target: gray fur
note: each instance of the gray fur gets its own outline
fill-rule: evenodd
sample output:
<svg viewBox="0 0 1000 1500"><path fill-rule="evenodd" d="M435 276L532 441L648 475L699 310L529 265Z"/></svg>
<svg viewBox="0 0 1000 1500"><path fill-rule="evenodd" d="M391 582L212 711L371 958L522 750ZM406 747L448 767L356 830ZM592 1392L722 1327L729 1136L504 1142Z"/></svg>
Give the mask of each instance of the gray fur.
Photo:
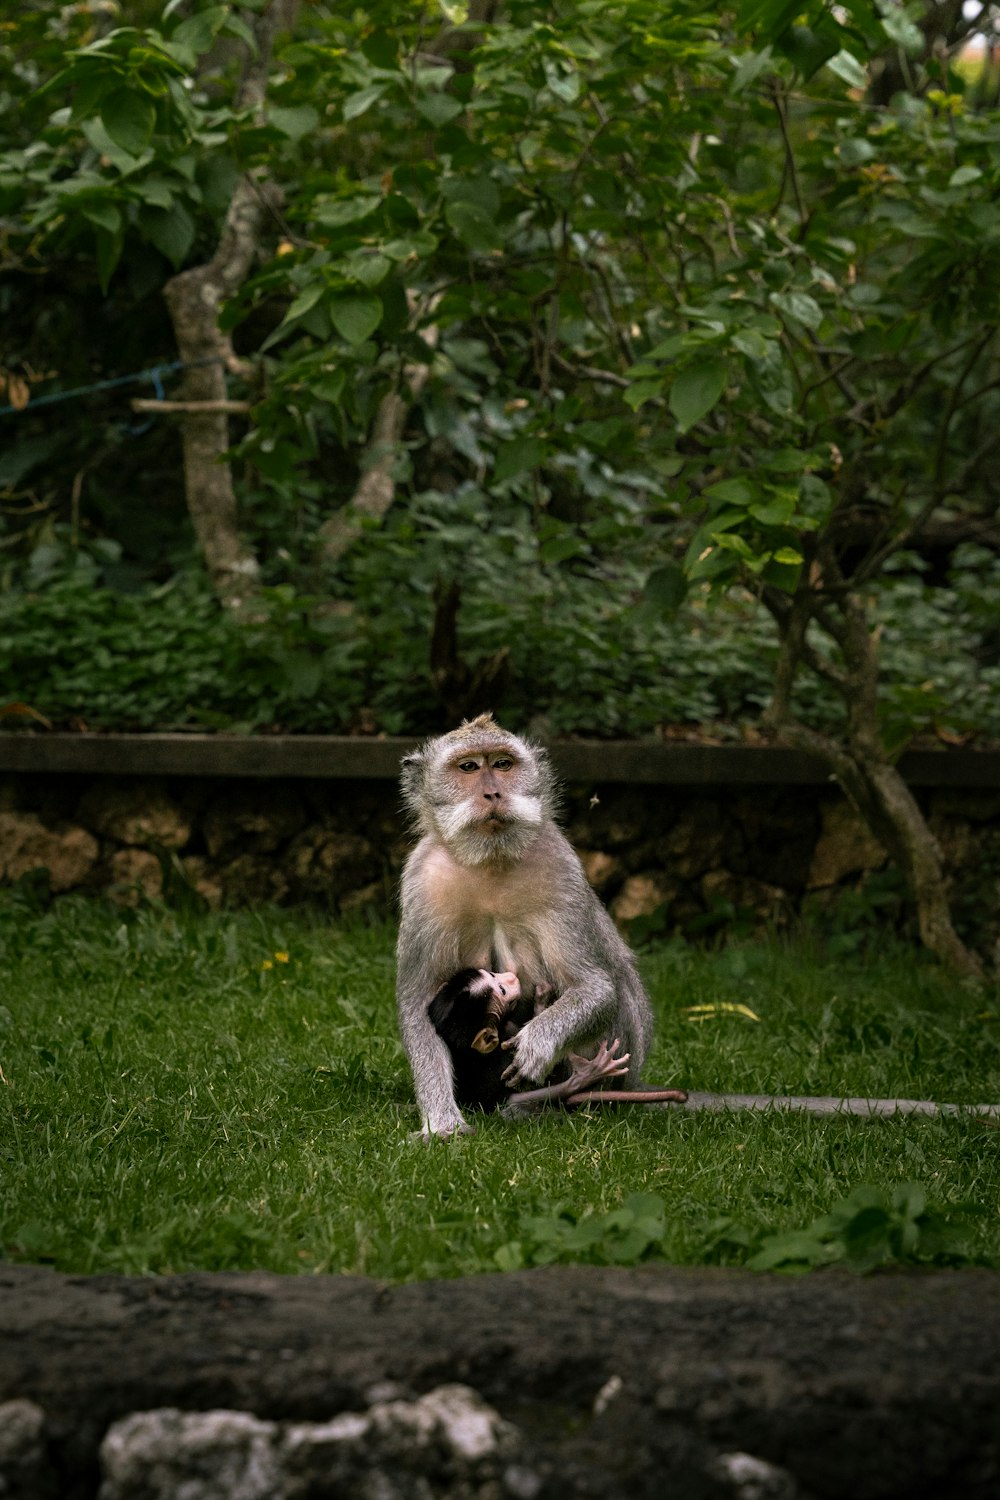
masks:
<svg viewBox="0 0 1000 1500"><path fill-rule="evenodd" d="M516 1087L541 1083L567 1052L584 1053L614 1036L631 1059L623 1087L637 1087L652 1032L652 1013L631 954L586 879L578 858L553 820L554 783L543 751L504 731L485 715L448 735L429 741L403 764L403 794L422 838L405 863L401 891L401 917L397 954L397 995L401 1036L411 1066L424 1138L469 1130L455 1103L449 1051L428 1020L428 1005L448 976L465 967L516 971L528 999L539 985L551 986L558 998L521 1029L511 1054L510 1082ZM488 836L480 830L484 799L476 776L470 776L468 791L454 763L464 755L487 757L511 755L517 764L482 785L503 787L495 804L510 814L510 822Z"/></svg>

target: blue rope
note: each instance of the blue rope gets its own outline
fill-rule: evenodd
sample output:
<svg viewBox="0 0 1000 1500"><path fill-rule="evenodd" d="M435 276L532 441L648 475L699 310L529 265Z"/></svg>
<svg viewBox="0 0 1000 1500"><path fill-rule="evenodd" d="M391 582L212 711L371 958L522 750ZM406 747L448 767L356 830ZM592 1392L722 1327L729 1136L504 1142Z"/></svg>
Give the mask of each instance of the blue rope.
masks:
<svg viewBox="0 0 1000 1500"><path fill-rule="evenodd" d="M134 383L149 381L153 383L157 399L163 399L162 377L188 369L222 363L221 358L213 357L190 362L178 361L159 365L143 371L64 391L56 392L33 399L25 407L20 409L10 405L0 407L0 417L12 413L24 414L40 407L78 398L95 393L118 388ZM150 424L146 422L140 430L145 430Z"/></svg>

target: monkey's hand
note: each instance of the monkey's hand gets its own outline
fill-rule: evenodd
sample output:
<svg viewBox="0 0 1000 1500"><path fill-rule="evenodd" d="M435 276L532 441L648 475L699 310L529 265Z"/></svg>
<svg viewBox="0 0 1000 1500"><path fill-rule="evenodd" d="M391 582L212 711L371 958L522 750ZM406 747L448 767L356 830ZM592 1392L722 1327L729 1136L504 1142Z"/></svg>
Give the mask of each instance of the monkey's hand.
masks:
<svg viewBox="0 0 1000 1500"><path fill-rule="evenodd" d="M502 1074L503 1081L508 1088L517 1088L529 1084L539 1084L552 1069L557 1059L550 1044L539 1030L536 1020L527 1023L510 1041L502 1043L504 1050L514 1050L514 1059Z"/></svg>
<svg viewBox="0 0 1000 1500"><path fill-rule="evenodd" d="M456 1113L452 1115L432 1118L425 1118L420 1131L412 1133L411 1139L419 1139L425 1144L429 1144L432 1140L439 1139L447 1140L459 1135L474 1134L474 1127L466 1122L461 1114Z"/></svg>

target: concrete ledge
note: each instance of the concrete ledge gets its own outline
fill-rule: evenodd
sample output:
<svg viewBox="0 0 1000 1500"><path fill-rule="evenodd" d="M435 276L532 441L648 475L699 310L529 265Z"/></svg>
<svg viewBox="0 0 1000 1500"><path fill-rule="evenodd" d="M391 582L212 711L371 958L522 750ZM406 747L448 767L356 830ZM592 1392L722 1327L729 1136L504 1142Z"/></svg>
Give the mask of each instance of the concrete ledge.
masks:
<svg viewBox="0 0 1000 1500"><path fill-rule="evenodd" d="M303 735L246 737L194 734L47 734L28 732L0 733L0 772L240 778L396 779L401 757L417 743L407 738L368 738ZM799 750L777 747L700 745L634 741L578 741L555 741L548 746L558 774L569 782L680 785L826 785L831 779L819 760ZM899 764L907 781L913 786L1000 789L1000 750L912 750L903 755Z"/></svg>
<svg viewBox="0 0 1000 1500"><path fill-rule="evenodd" d="M452 1381L472 1388L518 1431L523 1464L540 1483L501 1490L504 1497L658 1500L665 1495L732 1500L912 1500L928 1496L991 1500L1000 1492L1000 1275L989 1271L883 1273L863 1279L832 1271L800 1278L652 1265L633 1269L568 1267L397 1286L344 1276L283 1277L260 1273L189 1274L163 1277L66 1276L36 1267L4 1265L0 1267L0 1402L33 1403L40 1411L38 1478L20 1500L94 1500L98 1489L97 1452L110 1424L131 1412L171 1407L194 1412L226 1408L271 1421L327 1421L339 1412L362 1410L389 1390L407 1400ZM774 1469L771 1488L738 1482L748 1463Z"/></svg>

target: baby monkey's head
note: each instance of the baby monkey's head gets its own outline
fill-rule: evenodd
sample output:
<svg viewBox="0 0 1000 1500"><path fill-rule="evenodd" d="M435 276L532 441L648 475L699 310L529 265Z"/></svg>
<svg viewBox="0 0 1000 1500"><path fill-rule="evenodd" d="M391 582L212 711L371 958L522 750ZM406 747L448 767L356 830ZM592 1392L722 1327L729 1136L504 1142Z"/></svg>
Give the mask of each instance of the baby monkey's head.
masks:
<svg viewBox="0 0 1000 1500"><path fill-rule="evenodd" d="M500 1045L500 1024L506 1014L521 997L521 986L517 975L512 972L498 973L482 969L466 968L451 976L437 992L429 1009L429 1018L454 1055L468 1048L485 1055L493 1051Z"/></svg>

